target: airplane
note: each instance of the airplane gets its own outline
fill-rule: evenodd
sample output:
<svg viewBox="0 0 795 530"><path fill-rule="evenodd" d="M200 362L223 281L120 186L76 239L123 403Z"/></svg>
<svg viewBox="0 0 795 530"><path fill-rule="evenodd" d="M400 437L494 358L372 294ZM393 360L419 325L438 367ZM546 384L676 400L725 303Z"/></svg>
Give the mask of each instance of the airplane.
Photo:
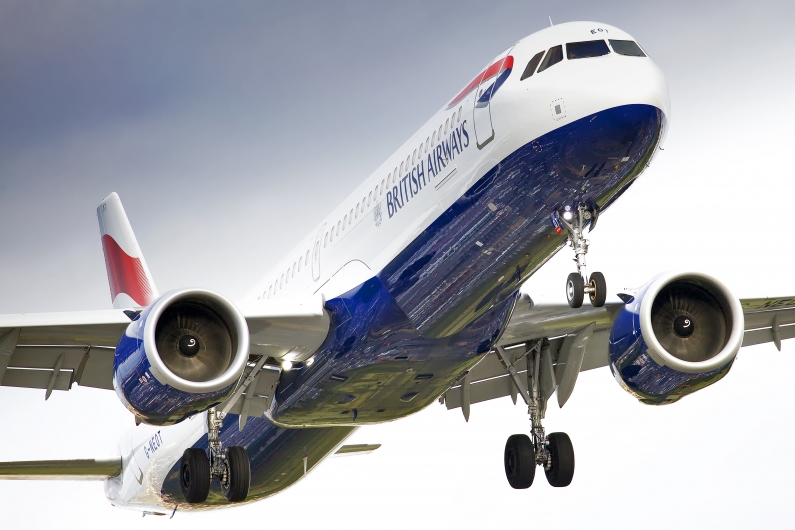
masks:
<svg viewBox="0 0 795 530"><path fill-rule="evenodd" d="M645 405L668 405L723 378L741 347L795 337L795 298L738 299L717 278L691 271L663 272L635 291L620 293L620 302L608 302L605 276L586 270L587 236L601 216L646 169L662 147L671 111L665 76L632 36L613 26L589 21L556 25L522 39L497 56L274 267L248 295L236 303L206 289L179 289L160 294L117 194L110 194L96 209L114 309L71 313L0 315L0 385L45 389L45 398L76 385L114 390L138 424L122 436L115 459L0 463L2 478L95 478L104 480L106 496L113 505L151 513L211 509L263 499L291 487L328 456L373 451L376 445L344 445L356 427L400 419L438 401L469 418L471 404L510 396L527 404L532 430L507 439L503 465L510 488L530 488L539 466L553 487L569 486L575 469L574 449L566 433L547 433L542 423L553 395L561 407L573 393L579 372L608 366L621 387ZM535 303L519 287L567 244L577 263L565 282L565 303Z"/></svg>

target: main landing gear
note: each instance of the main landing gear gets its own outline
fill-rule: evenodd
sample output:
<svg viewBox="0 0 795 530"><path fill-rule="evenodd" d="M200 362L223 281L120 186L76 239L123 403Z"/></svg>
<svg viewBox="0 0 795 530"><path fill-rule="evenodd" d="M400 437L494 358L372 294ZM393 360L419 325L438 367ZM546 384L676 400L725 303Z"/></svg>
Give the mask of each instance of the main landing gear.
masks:
<svg viewBox="0 0 795 530"><path fill-rule="evenodd" d="M520 434L510 436L506 443L504 454L504 465L507 480L513 489L527 489L533 484L537 465L543 467L548 483L554 487L567 487L573 479L575 464L573 445L568 435L561 432L546 435L542 423L546 409L546 400L542 391L541 371L544 352L542 348L542 341L538 340L527 350L527 389L513 366L516 361L511 362L508 354L499 347L497 352L518 388L519 392L528 404L528 411L531 421L531 436Z"/></svg>
<svg viewBox="0 0 795 530"><path fill-rule="evenodd" d="M573 308L581 307L586 294L588 295L591 305L595 307L602 307L606 300L606 282L603 274L599 272L593 273L587 278L585 257L588 251L589 241L583 237L586 223L590 221L590 231L595 227L598 216L598 208L592 200L585 203L579 203L575 207L567 206L555 213L568 232L568 244L574 249L577 272L569 274L566 283L566 295L569 306Z"/></svg>
<svg viewBox="0 0 795 530"><path fill-rule="evenodd" d="M207 412L209 457L204 450L195 448L186 449L183 454L180 471L180 483L183 494L188 503L200 503L205 501L208 496L212 479L217 478L220 482L222 492L229 502L239 502L245 500L248 494L250 485L250 462L246 450L239 446L231 446L224 450L219 437L219 431L222 424L224 414L218 411L213 407Z"/></svg>

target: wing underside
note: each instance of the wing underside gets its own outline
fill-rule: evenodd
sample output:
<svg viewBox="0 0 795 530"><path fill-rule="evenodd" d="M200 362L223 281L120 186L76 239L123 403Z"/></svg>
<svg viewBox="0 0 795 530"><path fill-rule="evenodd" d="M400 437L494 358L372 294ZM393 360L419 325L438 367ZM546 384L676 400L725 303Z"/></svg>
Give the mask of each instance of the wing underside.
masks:
<svg viewBox="0 0 795 530"><path fill-rule="evenodd" d="M622 307L623 303L610 303L601 308L585 307L573 310L566 305L544 305L532 306L521 300L515 311L496 349L484 356L480 363L453 384L440 400L448 409L462 408L465 417L469 417L469 405L510 395L515 403L523 388L518 388L511 371L515 371L520 380L527 377L526 354L533 342L539 339L548 339L540 368L543 395L548 400L557 390L559 405L564 404L572 390L579 372L607 366L609 362L608 341L613 320ZM780 351L781 341L795 337L795 297L741 299L745 322L743 347L773 342ZM578 334L582 335L585 330L588 336L581 352L572 347ZM561 387L568 394L561 400Z"/></svg>

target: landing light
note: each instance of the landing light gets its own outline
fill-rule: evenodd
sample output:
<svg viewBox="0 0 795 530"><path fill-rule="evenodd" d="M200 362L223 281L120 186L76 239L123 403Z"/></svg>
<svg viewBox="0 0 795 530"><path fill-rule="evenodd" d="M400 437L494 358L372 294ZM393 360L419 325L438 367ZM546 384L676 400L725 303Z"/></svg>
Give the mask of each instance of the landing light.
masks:
<svg viewBox="0 0 795 530"><path fill-rule="evenodd" d="M309 358L305 363L307 367L311 366L314 362L314 357L310 358Z"/></svg>
<svg viewBox="0 0 795 530"><path fill-rule="evenodd" d="M568 221L572 220L573 216L572 212L570 211L565 211L563 214L563 218L567 221Z"/></svg>
<svg viewBox="0 0 795 530"><path fill-rule="evenodd" d="M281 364L281 366L284 371L288 371L292 369L292 362L290 361L283 361Z"/></svg>

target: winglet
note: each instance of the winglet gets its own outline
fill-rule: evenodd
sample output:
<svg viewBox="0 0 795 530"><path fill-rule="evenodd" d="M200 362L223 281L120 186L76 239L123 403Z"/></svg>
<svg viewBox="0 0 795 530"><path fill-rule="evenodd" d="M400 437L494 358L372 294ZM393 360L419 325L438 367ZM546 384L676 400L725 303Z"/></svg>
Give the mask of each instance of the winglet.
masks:
<svg viewBox="0 0 795 530"><path fill-rule="evenodd" d="M97 213L110 290L114 308L145 307L158 297L158 293L153 280L120 199L114 191L101 202L97 209Z"/></svg>

